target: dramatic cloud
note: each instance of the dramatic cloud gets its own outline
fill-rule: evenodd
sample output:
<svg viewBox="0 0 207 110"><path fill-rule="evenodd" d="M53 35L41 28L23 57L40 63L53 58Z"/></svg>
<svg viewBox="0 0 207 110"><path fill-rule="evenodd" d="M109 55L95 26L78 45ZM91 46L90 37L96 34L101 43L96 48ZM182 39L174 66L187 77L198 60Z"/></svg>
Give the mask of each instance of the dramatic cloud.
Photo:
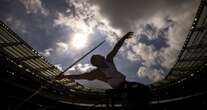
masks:
<svg viewBox="0 0 207 110"><path fill-rule="evenodd" d="M174 17L181 16L187 12L191 12L193 16L192 10L194 12L196 7L199 2L199 0L173 0L156 0L156 3L152 0L126 0L128 1L122 0L123 1L117 0L90 0L88 1L99 6L100 8L100 13L102 14L109 19L111 24L116 28L120 28L125 31L129 31L129 29L135 30L136 24L147 20L151 21L153 18L155 22L156 20L156 24L161 25L162 25L162 22L158 19L160 18L167 17L165 16Z"/></svg>
<svg viewBox="0 0 207 110"><path fill-rule="evenodd" d="M109 25L114 28L121 29L122 32L133 31L136 33L136 38L131 39L133 40L128 41L126 46L122 50L124 51L122 55L127 57L130 61L141 61L142 65L137 72L139 76L145 78L149 79L148 83L159 80L159 79L163 78L163 73L167 74L168 71L172 66L175 63L178 53L182 46L188 31L189 31L194 16L198 6L199 0L181 0L183 1L177 0L170 1L164 0L158 0L155 2L152 0L129 0L125 1L115 0L91 0L90 3L94 4L100 8L100 13L110 21Z"/></svg>
<svg viewBox="0 0 207 110"><path fill-rule="evenodd" d="M89 36L91 37L95 32L99 32L111 37L113 38L106 39L111 41L112 39L114 42L114 37L120 36L121 33L120 30L113 28L109 25L109 21L107 19L100 15L98 7L94 5L90 5L87 1L82 0L78 1L76 0L72 0L68 3L74 7L68 12L72 13L68 15L64 15L63 13L58 13L58 17L59 18L55 19L55 26L62 25L60 26L65 26L71 29L73 33L78 33L83 35L85 35L81 37L88 37L88 39L90 39Z"/></svg>
<svg viewBox="0 0 207 110"><path fill-rule="evenodd" d="M47 58L60 69L63 69L80 57L99 42L106 39L106 43L94 52L95 53L106 55L111 49L119 38L129 31L135 31L135 36L131 39L127 40L115 60L116 65L119 71L126 75L127 79L147 84L162 79L168 72L175 62L180 49L190 28L194 16L200 0L156 0L156 2L153 0L60 0L53 0L52 2L44 0L19 0L10 2L7 0L0 0L1 9L0 10L1 14L0 18L7 23L25 40ZM81 74L95 68L87 63L89 63L91 54L77 65L70 70L69 70L67 74ZM98 83L83 81L81 83L92 85Z"/></svg>
<svg viewBox="0 0 207 110"><path fill-rule="evenodd" d="M21 3L25 6L26 10L26 11L29 15L31 13L35 13L39 12L45 15L48 15L48 11L46 10L42 7L42 3L41 0L20 0Z"/></svg>

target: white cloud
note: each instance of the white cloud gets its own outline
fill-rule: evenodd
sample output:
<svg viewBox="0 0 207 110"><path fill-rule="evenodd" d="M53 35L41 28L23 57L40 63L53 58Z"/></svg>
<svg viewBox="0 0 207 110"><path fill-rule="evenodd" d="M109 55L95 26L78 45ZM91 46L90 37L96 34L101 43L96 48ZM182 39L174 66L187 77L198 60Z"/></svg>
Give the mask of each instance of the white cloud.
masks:
<svg viewBox="0 0 207 110"><path fill-rule="evenodd" d="M151 45L152 46L147 46L146 44L140 43L138 45L134 45L132 48L132 51L137 55L135 56L139 56L147 63L145 64L149 66L150 65L154 65L155 63L155 61L154 61L157 54L157 52L152 50L154 49L152 48L155 48Z"/></svg>
<svg viewBox="0 0 207 110"><path fill-rule="evenodd" d="M137 73L139 77L148 79L150 81L148 83L154 82L160 80L164 78L163 74L162 76L163 72L164 71L153 68L143 66L141 67L140 67Z"/></svg>
<svg viewBox="0 0 207 110"><path fill-rule="evenodd" d="M46 57L48 57L52 54L50 53L54 50L51 48L47 48L49 49L46 49L42 52L39 53L43 55Z"/></svg>
<svg viewBox="0 0 207 110"><path fill-rule="evenodd" d="M140 61L141 60L141 56L136 54L137 53L133 53L133 51L127 51L126 53L128 54L126 55L129 60L134 61Z"/></svg>
<svg viewBox="0 0 207 110"><path fill-rule="evenodd" d="M87 46L86 44L88 43L84 44L80 44L80 46L79 43L81 43L80 41L76 41L79 39L79 38L77 39L76 40L75 38L76 42L74 42L73 43L74 39L69 39L67 40L69 41L61 42L62 41L56 42L56 45L55 50L54 50L56 55L60 57L60 56L69 55L71 56L69 57L77 57L77 55L78 55L83 52L79 50L85 48L84 46L88 47ZM80 37L82 36L77 36ZM84 43L86 42L82 42L83 43ZM74 38L74 36L72 37ZM82 40L84 39L82 39L80 38ZM81 46L83 47L80 47Z"/></svg>
<svg viewBox="0 0 207 110"><path fill-rule="evenodd" d="M93 70L97 68L95 67L90 64L78 64L74 66L68 70L65 74L69 74L72 75L73 73L73 75L77 74L81 74L92 71Z"/></svg>
<svg viewBox="0 0 207 110"><path fill-rule="evenodd" d="M76 16L74 17L73 15L67 16L64 15L60 13L59 12L58 19L55 20L55 24L53 25L62 25L70 27L73 31L73 32L77 32L75 33L79 32L84 33L88 35L93 32L92 29L92 27L91 27L85 23L84 19L82 18L76 17Z"/></svg>
<svg viewBox="0 0 207 110"><path fill-rule="evenodd" d="M57 47L57 52L59 53L60 51L60 54L63 53L67 52L69 48L68 44L67 44L63 42L58 42L56 43Z"/></svg>
<svg viewBox="0 0 207 110"><path fill-rule="evenodd" d="M48 15L48 11L44 8L43 8L41 0L20 0L21 3L25 6L26 10L26 11L28 14L33 13L38 13L39 12L45 15Z"/></svg>
<svg viewBox="0 0 207 110"><path fill-rule="evenodd" d="M56 64L53 66L55 66L61 71L63 71L63 69L61 65L62 64Z"/></svg>
<svg viewBox="0 0 207 110"><path fill-rule="evenodd" d="M142 65L145 67L141 67L138 71L138 73L139 77L143 78L147 78L151 80L152 81L157 81L158 79L162 79L163 75L166 75L167 73L160 74L163 72L162 68L169 69L173 66L177 58L179 51L182 47L184 41L186 37L192 21L192 13L186 13L186 14L172 18L172 23L168 23L165 19L161 19L157 20L159 18L153 18L149 21L146 21L142 24L140 24L137 34L139 38L133 39L129 42L127 42L127 47L123 56L127 56L128 59L132 61L143 61ZM139 42L139 39L143 36L139 36L142 34L146 35L146 36L149 40L158 39L159 39L159 32L161 32L166 27L170 29L166 32L165 31L165 36L161 36L166 39L166 44L170 46L166 47L162 47L158 50L153 46L153 42L149 45ZM153 25L155 29L146 32L146 31L143 26L145 24L151 24ZM161 67L159 71L158 70L153 68L154 65L162 66ZM153 73L151 72L155 72L154 74L150 74L148 73ZM159 24L155 22L159 21ZM187 24L183 24L184 21Z"/></svg>

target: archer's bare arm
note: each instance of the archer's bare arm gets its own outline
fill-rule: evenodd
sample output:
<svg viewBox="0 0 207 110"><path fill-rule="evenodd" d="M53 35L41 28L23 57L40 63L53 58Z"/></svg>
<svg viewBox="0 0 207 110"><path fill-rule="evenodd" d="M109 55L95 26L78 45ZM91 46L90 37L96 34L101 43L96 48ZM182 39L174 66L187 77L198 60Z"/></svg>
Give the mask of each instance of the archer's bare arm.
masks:
<svg viewBox="0 0 207 110"><path fill-rule="evenodd" d="M97 70L93 70L90 72L85 73L78 75L64 75L60 78L63 79L61 78L65 78L77 80L81 79L90 80L97 80L95 79L100 80L101 80L106 82L107 80L107 78L104 74Z"/></svg>
<svg viewBox="0 0 207 110"><path fill-rule="evenodd" d="M115 45L111 52L106 56L106 60L110 62L113 62L113 59L116 55L123 44L126 39L131 38L131 35L133 35L133 32L129 32L121 38Z"/></svg>

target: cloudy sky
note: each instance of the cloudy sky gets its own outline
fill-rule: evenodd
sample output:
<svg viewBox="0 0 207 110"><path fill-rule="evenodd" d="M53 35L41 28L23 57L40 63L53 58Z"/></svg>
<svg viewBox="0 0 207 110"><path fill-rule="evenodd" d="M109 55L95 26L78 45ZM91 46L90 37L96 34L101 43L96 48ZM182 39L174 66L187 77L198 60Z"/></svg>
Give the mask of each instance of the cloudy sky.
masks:
<svg viewBox="0 0 207 110"><path fill-rule="evenodd" d="M126 42L115 59L116 65L119 71L126 75L128 81L134 81L147 84L160 80L166 76L169 70L173 65L189 30L199 4L200 0L155 0L129 0L0 0L0 20L4 22L8 25L19 35L35 49L48 58L51 63L54 64L61 69L64 69L100 42L106 39L106 42L74 67L69 70L66 74L80 74L86 71L89 71L94 68L90 64L90 58L92 54L101 54L106 55L112 48L116 41L128 31L133 31L135 34L132 39L127 40ZM81 80L79 82L88 86L96 86L101 83L106 88L108 85L98 81L89 81Z"/></svg>

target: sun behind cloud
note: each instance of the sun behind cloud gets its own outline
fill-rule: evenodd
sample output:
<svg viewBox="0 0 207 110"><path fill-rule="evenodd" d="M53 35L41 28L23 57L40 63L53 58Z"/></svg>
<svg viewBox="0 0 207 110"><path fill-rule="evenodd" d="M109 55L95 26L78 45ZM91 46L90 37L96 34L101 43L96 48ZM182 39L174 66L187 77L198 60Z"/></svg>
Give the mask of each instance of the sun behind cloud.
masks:
<svg viewBox="0 0 207 110"><path fill-rule="evenodd" d="M88 36L87 36L82 33L75 33L72 37L72 39L70 41L71 46L76 50L79 50L87 47L88 40Z"/></svg>

